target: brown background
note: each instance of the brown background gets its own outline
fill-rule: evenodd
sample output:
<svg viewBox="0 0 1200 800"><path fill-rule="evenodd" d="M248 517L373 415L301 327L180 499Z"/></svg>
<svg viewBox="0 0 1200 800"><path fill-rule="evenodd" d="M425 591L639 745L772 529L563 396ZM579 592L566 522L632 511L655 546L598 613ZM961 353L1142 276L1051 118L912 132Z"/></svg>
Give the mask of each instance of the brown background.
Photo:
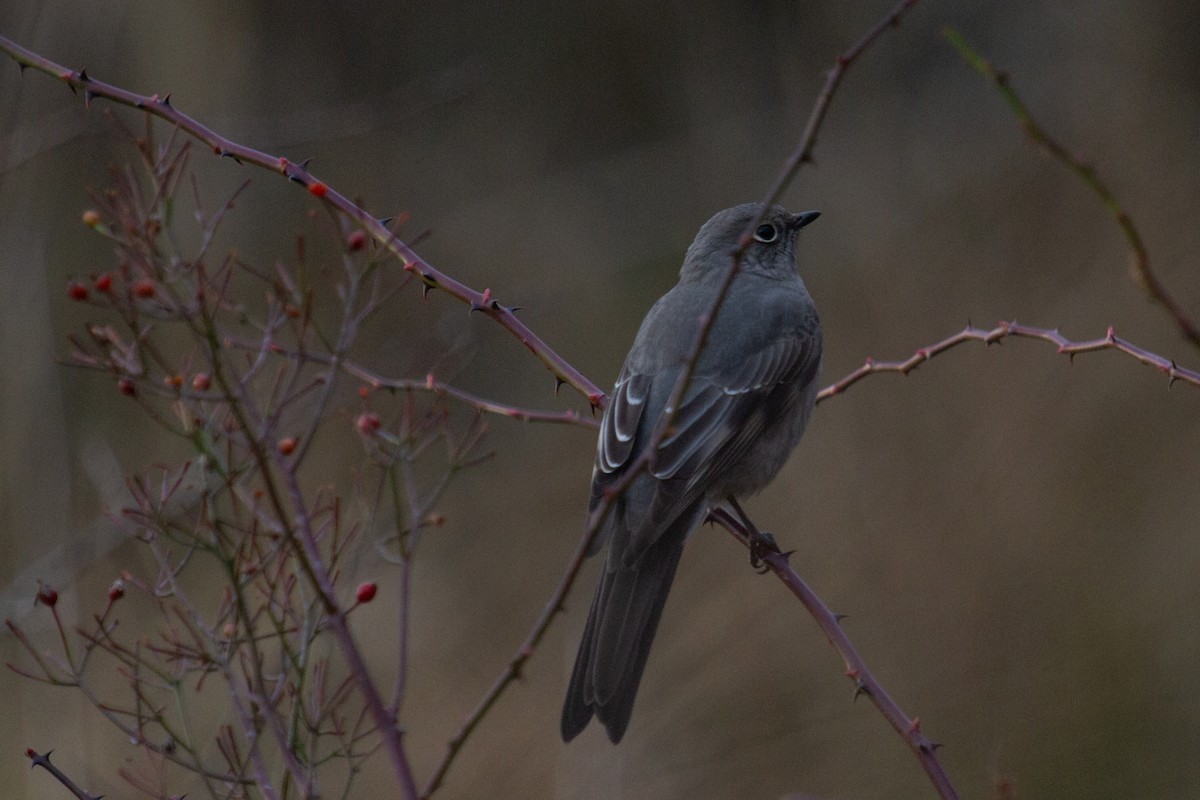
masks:
<svg viewBox="0 0 1200 800"><path fill-rule="evenodd" d="M410 230L433 230L421 254L455 277L524 307L524 319L597 383L609 385L644 311L670 284L694 229L716 209L761 196L796 139L832 57L890 8L890 2L596 4L84 2L5 3L0 32L50 57L131 89L161 93L234 139L297 159L313 156L318 174L382 215L411 211ZM962 793L982 798L1001 775L1015 778L1020 798L1200 796L1200 528L1198 392L1112 352L1065 360L1043 343L1015 340L989 348L968 344L907 376L875 376L820 408L795 458L750 512L797 554L793 563L847 622L850 635L904 708L920 717ZM1175 2L957 2L926 0L851 71L819 141L817 161L788 191L786 205L824 212L802 238L802 271L824 317L827 381L873 357L898 358L973 323L1013 318L1082 339L1116 332L1194 369L1200 357L1128 280L1126 245L1094 195L1023 139L1001 100L937 35L952 23L1003 68L1049 130L1098 165L1142 230L1157 271L1184 305L1200 314L1197 201L1200 196L1200 5ZM614 749L595 728L567 747L557 737L558 708L591 589L590 572L528 668L466 749L442 797L764 797L895 798L933 795L915 761L867 702L853 703L839 659L775 580L755 576L730 537L705 529L684 558L627 739ZM65 279L107 265L110 250L78 222L89 188L105 185L107 165L130 158L96 108L89 112L58 83L3 62L0 74L0 612L37 630L44 617L30 603L39 577L59 583L69 613L88 614L118 569L143 563L137 548L119 542L101 514L124 472L180 455L114 394L110 381L58 365L66 334L90 314L65 300ZM425 543L418 569L410 745L421 777L533 622L578 538L592 452L590 431L493 422L495 461L462 477L442 506L448 523ZM377 332L376 366L390 374L422 376L431 363L466 389L541 408L579 407L509 336L445 297L398 300L391 330ZM63 797L44 772L30 773L22 749L48 749L96 794L134 796L114 772L135 751L76 696L1 675L0 780L5 797ZM295 186L196 152L213 197L253 177L226 243L263 263L290 256L312 201ZM393 590L395 575L366 553L361 571ZM332 475L360 466L351 432L344 463L329 463ZM381 665L391 652L387 635L370 638ZM4 659L17 657L11 638L0 638ZM382 603L372 624L392 624Z"/></svg>

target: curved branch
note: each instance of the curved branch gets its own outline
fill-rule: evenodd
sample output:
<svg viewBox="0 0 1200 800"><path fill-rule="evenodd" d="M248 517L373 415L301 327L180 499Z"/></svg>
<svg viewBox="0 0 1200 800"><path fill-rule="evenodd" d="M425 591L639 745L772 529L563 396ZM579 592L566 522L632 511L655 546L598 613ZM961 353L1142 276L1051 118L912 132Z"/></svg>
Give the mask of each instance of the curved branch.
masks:
<svg viewBox="0 0 1200 800"><path fill-rule="evenodd" d="M1166 288L1150 267L1148 253L1139 231L1108 185L1101 180L1094 166L1072 152L1048 134L1044 128L1035 120L1022 100L1010 84L1008 74L998 70L969 45L954 28L947 28L941 33L966 62L984 77L991 81L1014 113L1021 128L1028 137L1075 174L1097 195L1124 235L1131 252L1130 275L1134 282L1166 310L1186 339L1200 348L1200 329L1168 292Z"/></svg>
<svg viewBox="0 0 1200 800"><path fill-rule="evenodd" d="M432 267L394 234L385 224L342 194L316 178L305 165L251 148L228 139L171 105L170 96L142 95L92 78L86 71L69 69L24 48L0 35L0 50L13 58L22 69L32 68L63 81L75 92L82 91L87 105L96 96L143 111L168 122L209 146L214 154L257 166L280 174L304 186L313 195L365 230L381 245L400 259L404 269L416 275L426 287L439 289L492 319L516 338L554 375L559 385L568 384L579 391L594 406L601 404L606 394L515 316L515 308L501 305L489 289L479 292Z"/></svg>
<svg viewBox="0 0 1200 800"><path fill-rule="evenodd" d="M1045 329L1003 321L995 329L987 330L969 325L961 331L938 342L918 349L909 358L895 361L877 361L869 357L864 364L841 379L821 390L817 397L818 403L835 396L869 375L888 372L906 375L930 359L965 342L978 341L990 345L1010 336L1042 340L1055 345L1058 353L1073 359L1075 355L1103 350L1116 350L1160 371L1167 376L1170 383L1180 381L1200 387L1200 372L1180 367L1174 361L1140 347L1116 336L1113 327L1109 326L1104 337L1090 340L1073 341L1066 338L1056 329Z"/></svg>

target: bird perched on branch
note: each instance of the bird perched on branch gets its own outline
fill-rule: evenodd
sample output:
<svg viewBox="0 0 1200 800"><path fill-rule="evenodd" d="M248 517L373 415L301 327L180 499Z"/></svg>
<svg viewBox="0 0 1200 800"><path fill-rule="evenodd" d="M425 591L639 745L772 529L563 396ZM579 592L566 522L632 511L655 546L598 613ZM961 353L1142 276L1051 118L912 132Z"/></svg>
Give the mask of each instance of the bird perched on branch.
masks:
<svg viewBox="0 0 1200 800"><path fill-rule="evenodd" d="M742 517L737 498L758 492L776 476L803 433L815 401L823 338L816 308L798 272L795 245L798 231L818 217L818 211L792 214L780 207L746 204L718 212L702 226L686 254L677 285L656 302L644 320L624 364L601 421L589 505L591 516L630 469L646 467L616 496L592 547L593 554L607 542L607 555L571 677L561 719L561 733L566 742L578 735L596 715L615 744L624 735L655 632L687 537L704 521L710 508L728 504ZM683 398L671 417L670 398L693 349L702 323L730 270L741 239L755 218L759 219L738 262L738 272L716 316Z"/></svg>

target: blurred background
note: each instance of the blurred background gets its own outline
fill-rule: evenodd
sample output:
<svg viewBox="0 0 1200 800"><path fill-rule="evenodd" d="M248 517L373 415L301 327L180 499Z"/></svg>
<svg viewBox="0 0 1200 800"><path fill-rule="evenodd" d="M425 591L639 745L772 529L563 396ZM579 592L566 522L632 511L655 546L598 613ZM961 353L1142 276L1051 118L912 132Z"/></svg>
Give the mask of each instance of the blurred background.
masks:
<svg viewBox="0 0 1200 800"><path fill-rule="evenodd" d="M436 267L523 310L524 320L599 385L610 386L644 312L670 286L695 229L715 210L762 196L793 146L834 57L892 7L892 1L605 3L184 2L41 0L0 7L0 33L55 60L135 91L157 92L234 140L297 160L312 157L316 174L383 217L409 211L408 233L432 231L418 249ZM821 406L789 467L747 510L789 550L800 573L840 613L860 651L907 712L920 718L963 796L986 798L1003 779L1025 798L1200 797L1200 453L1200 393L1112 351L1066 360L1043 342L1008 340L1000 346L964 345L906 376L876 375ZM801 270L824 318L826 383L872 358L897 359L963 328L1011 318L1083 339L1116 333L1195 370L1200 355L1128 279L1126 244L1093 193L1023 138L1001 99L938 35L952 24L1004 70L1048 131L1097 165L1143 233L1154 269L1182 305L1200 316L1200 145L1200 5L1166 0L984 3L924 0L850 70L819 139L816 167L803 171L783 203L823 214L801 237ZM597 725L565 747L557 716L594 583L594 562L524 674L467 744L440 797L757 797L886 798L934 796L915 759L867 701L854 702L838 656L778 581L752 573L743 547L707 527L688 545L625 740L614 749ZM111 167L135 157L103 116L53 80L1 61L0 83L0 612L44 636L44 611L32 607L39 577L58 584L68 614L89 615L115 574L142 558L103 518L126 472L185 456L115 392L110 379L62 366L67 334L97 314L66 299L66 280L110 265L111 249L78 221ZM589 429L492 421L493 461L462 476L440 507L447 523L424 541L416 572L413 684L404 722L420 779L537 618L581 532L594 439ZM368 338L367 361L392 376L438 375L502 401L549 409L582 408L509 335L445 296L406 291ZM64 797L65 791L21 756L26 746L48 751L94 794L134 797L115 770L138 752L78 696L1 673L0 780L6 797ZM251 179L222 243L262 265L291 257L314 200L279 178L195 150L194 163L212 199ZM344 463L327 463L331 476L361 468L350 425ZM365 558L362 572L394 590L393 569ZM12 637L0 636L4 660L20 659ZM386 673L387 635L370 645ZM393 615L379 603L373 619L386 631Z"/></svg>

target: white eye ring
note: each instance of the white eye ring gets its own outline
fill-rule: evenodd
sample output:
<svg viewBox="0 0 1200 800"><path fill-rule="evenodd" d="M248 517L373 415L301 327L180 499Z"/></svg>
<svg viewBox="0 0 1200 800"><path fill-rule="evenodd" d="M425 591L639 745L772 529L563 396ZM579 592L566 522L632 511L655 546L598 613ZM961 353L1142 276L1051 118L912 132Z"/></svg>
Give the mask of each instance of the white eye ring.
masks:
<svg viewBox="0 0 1200 800"><path fill-rule="evenodd" d="M779 236L778 228L774 225L769 223L765 223L758 226L754 234L754 239L765 244L770 244L778 240Z"/></svg>

